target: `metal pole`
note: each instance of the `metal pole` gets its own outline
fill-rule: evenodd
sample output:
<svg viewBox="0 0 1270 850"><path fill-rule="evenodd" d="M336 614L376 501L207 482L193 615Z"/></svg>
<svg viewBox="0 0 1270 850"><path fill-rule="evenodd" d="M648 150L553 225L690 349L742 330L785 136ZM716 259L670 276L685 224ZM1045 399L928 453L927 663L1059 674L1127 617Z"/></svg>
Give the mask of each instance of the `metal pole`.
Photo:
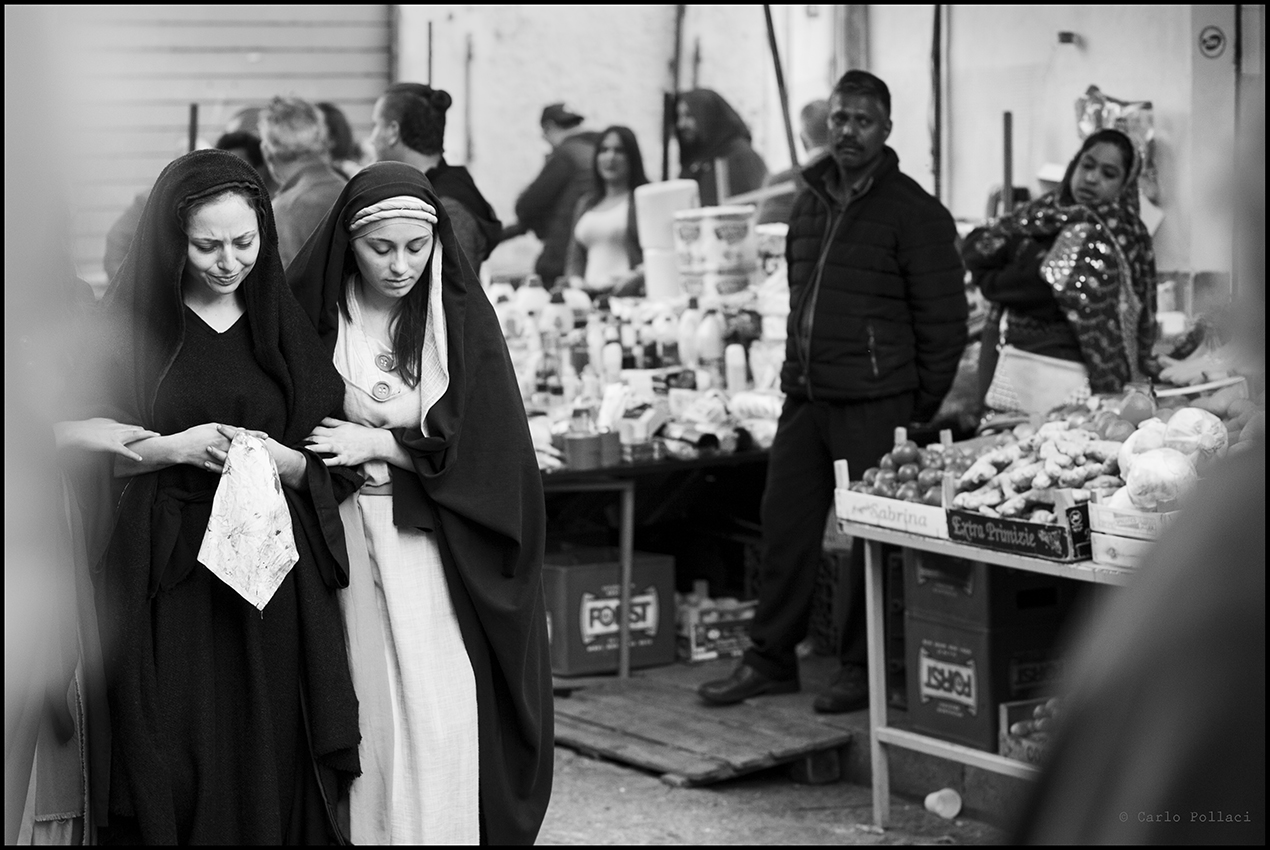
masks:
<svg viewBox="0 0 1270 850"><path fill-rule="evenodd" d="M670 141L677 118L677 109L682 48L682 38L683 24L686 8L684 4L676 4L675 37L671 67L671 92L663 99L662 180L669 180L670 158Z"/></svg>
<svg viewBox="0 0 1270 850"><path fill-rule="evenodd" d="M934 10L932 55L932 89L933 111L932 147L932 164L935 198L942 201L942 35L942 5L935 3Z"/></svg>
<svg viewBox="0 0 1270 850"><path fill-rule="evenodd" d="M189 110L188 139L188 150L192 152L196 149L198 129L198 103L191 103Z"/></svg>
<svg viewBox="0 0 1270 850"><path fill-rule="evenodd" d="M766 22L769 45L771 52L782 109L782 113L789 149L792 168L798 168L798 160L787 92L775 34L774 25L769 4L764 4L763 8Z"/></svg>
<svg viewBox="0 0 1270 850"><path fill-rule="evenodd" d="M433 22L428 20L427 27L427 75L426 82L431 87L433 80L433 51L434 47L433 34Z"/></svg>
<svg viewBox="0 0 1270 850"><path fill-rule="evenodd" d="M633 581L633 553L635 481L624 481L621 493L621 511L619 531L620 586L619 605L619 678L628 678L630 674L630 639L631 585Z"/></svg>
<svg viewBox="0 0 1270 850"><path fill-rule="evenodd" d="M1003 186L1001 196L1002 200L1001 215L1009 214L1012 210L1014 205L1014 195L1012 183L1012 115L1011 111L1005 111L1003 123L1004 143L1004 167Z"/></svg>

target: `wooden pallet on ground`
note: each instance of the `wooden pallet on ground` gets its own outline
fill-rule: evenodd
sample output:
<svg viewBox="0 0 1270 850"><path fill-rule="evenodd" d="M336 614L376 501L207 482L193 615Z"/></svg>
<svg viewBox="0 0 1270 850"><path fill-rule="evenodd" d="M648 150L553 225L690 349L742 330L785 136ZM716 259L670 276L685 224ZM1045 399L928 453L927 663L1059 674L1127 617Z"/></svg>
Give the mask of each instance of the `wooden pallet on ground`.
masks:
<svg viewBox="0 0 1270 850"><path fill-rule="evenodd" d="M840 777L841 750L852 742L853 731L818 720L801 700L795 709L786 698L771 698L724 707L706 706L692 689L677 681L640 676L590 683L556 699L556 742L575 750L616 760L658 773L669 784L681 786L708 784L783 764L790 764L795 777L807 782L834 781Z"/></svg>

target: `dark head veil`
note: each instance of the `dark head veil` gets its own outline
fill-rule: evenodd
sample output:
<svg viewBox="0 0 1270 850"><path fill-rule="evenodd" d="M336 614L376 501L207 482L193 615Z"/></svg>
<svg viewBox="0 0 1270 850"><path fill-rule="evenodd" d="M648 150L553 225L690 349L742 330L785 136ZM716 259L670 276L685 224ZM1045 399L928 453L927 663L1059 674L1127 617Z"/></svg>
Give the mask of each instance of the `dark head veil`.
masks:
<svg viewBox="0 0 1270 850"><path fill-rule="evenodd" d="M460 251L448 215L428 180L419 170L401 163L378 163L356 173L288 269L288 281L330 353L338 335L340 294L349 273L350 220L366 207L403 194L423 199L436 210L434 249L442 252L442 281L428 280L428 286L441 286L448 354L449 386L427 414L427 436L417 427L393 431L412 459L415 475L391 466L395 524L436 530L448 585L477 682L483 840L493 843L533 843L550 795L553 754L553 709L541 573L545 532L545 511L541 479L516 378L497 318L469 262Z"/></svg>
<svg viewBox="0 0 1270 850"><path fill-rule="evenodd" d="M271 435L288 445L297 445L323 417L342 404L342 383L301 313L286 283L277 247L277 233L268 193L258 173L246 163L225 151L205 150L185 154L167 166L156 182L125 260L102 301L102 366L107 373L89 393L102 407L95 413L150 427L156 390L183 344L186 320L180 284L189 245L180 214L192 204L233 189L247 196L258 218L260 250L254 267L241 284L256 360L284 392L288 416L285 434Z"/></svg>

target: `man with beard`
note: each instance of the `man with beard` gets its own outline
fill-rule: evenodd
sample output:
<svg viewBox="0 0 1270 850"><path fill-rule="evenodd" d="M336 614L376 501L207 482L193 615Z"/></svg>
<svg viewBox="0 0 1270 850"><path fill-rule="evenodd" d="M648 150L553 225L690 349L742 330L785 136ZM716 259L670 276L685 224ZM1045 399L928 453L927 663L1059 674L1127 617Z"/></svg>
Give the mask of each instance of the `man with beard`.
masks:
<svg viewBox="0 0 1270 850"><path fill-rule="evenodd" d="M850 71L840 79L829 98L829 156L809 165L802 173L807 187L793 203L786 249L791 300L786 358L780 379L786 399L772 448L761 514L763 532L760 600L750 631L753 645L729 678L703 683L698 693L710 704L726 705L761 694L793 692L800 688L795 648L807 633L826 517L834 499L833 461L845 458L857 476L891 448L894 427L932 419L953 381L967 337L967 308L954 222L946 208L900 171L897 154L885 144L891 130L889 92L884 82L865 71ZM868 702L863 547L852 548L848 613L839 654L843 667L834 683L814 701L816 711L834 713L862 709Z"/></svg>

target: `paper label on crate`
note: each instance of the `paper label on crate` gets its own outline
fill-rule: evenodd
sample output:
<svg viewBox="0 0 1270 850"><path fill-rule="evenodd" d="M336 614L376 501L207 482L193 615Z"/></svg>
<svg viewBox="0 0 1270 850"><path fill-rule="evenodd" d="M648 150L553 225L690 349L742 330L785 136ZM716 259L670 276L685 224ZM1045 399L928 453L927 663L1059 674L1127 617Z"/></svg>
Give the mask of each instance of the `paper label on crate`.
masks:
<svg viewBox="0 0 1270 850"><path fill-rule="evenodd" d="M1044 558L1064 560L1088 558L1090 553L1089 532L1084 504L1068 509L1066 516L1071 533L1062 525L1033 523L1017 520L991 518L980 514L954 510L947 512L949 538L954 540L1001 550L1033 555Z"/></svg>
<svg viewBox="0 0 1270 850"><path fill-rule="evenodd" d="M618 612L621 598L614 596L600 596L590 593L582 593L579 620L583 645L587 645L607 636L619 634ZM632 595L629 628L632 636L638 632L655 638L659 621L659 598L656 586L650 586L642 593Z"/></svg>
<svg viewBox="0 0 1270 850"><path fill-rule="evenodd" d="M972 717L977 714L977 682L975 662L971 660L964 664L959 664L934 658L924 648L919 651L919 695L922 702L926 703L933 699L948 701L965 706Z"/></svg>
<svg viewBox="0 0 1270 850"><path fill-rule="evenodd" d="M1013 696L1036 691L1058 682L1063 669L1062 660L1058 658L1037 658L1015 657L1010 659L1009 670L1009 682L1010 694Z"/></svg>
<svg viewBox="0 0 1270 850"><path fill-rule="evenodd" d="M885 527L923 536L948 539L949 534L944 510L938 507L922 505L899 500L857 493L840 489L835 491L837 516L841 520Z"/></svg>

